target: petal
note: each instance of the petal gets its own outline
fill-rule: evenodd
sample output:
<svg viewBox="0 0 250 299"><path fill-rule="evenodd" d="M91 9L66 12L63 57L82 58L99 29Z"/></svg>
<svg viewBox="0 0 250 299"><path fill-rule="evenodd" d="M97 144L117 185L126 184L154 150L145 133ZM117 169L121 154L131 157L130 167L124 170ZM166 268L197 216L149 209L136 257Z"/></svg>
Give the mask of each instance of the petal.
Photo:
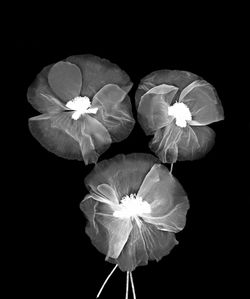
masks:
<svg viewBox="0 0 250 299"><path fill-rule="evenodd" d="M118 142L124 139L129 135L132 130L134 125L134 121L131 110L131 104L129 100L126 96L126 92L118 86L114 84L107 84L100 90L97 93L94 97L92 103L92 108L98 108L96 115L96 119L107 129L115 142Z"/></svg>
<svg viewBox="0 0 250 299"><path fill-rule="evenodd" d="M202 81L195 81L183 90L180 96L180 101L184 103L188 106L190 110L192 115L192 119L188 124L195 126L201 126L205 125L222 120L224 118L222 108L212 88L209 84Z"/></svg>
<svg viewBox="0 0 250 299"><path fill-rule="evenodd" d="M119 204L118 197L118 196L115 190L107 184L102 184L98 186L97 189L102 195L115 204Z"/></svg>
<svg viewBox="0 0 250 299"><path fill-rule="evenodd" d="M145 200L145 198L148 193L159 180L160 180L158 171L159 165L155 164L150 170L147 174L142 183L138 192L137 196L143 198L141 199Z"/></svg>
<svg viewBox="0 0 250 299"><path fill-rule="evenodd" d="M164 95L165 102L169 105L171 105L172 100L176 93L177 93L178 89L178 88L172 85L163 84L156 86L152 88L147 92L143 95L152 94Z"/></svg>
<svg viewBox="0 0 250 299"><path fill-rule="evenodd" d="M82 84L82 77L80 69L76 65L69 62L65 62L61 61L57 63L56 63L51 69L48 75L48 80L49 84L52 89L60 99L64 100L65 102L70 100L78 96L79 96L81 90Z"/></svg>
<svg viewBox="0 0 250 299"><path fill-rule="evenodd" d="M65 132L66 131L59 128L52 127L52 122L51 117L47 119L36 118L38 119L33 119L33 118L29 120L29 128L32 134L37 140L44 148L60 157L67 159L76 159L82 162L82 155L79 147L79 143L73 139L70 135Z"/></svg>
<svg viewBox="0 0 250 299"><path fill-rule="evenodd" d="M178 144L179 152L179 160L192 160L200 158L206 154L212 147L214 143L215 135L214 131L210 128L206 126L200 126L198 127L187 127L187 130L183 131L183 135Z"/></svg>
<svg viewBox="0 0 250 299"><path fill-rule="evenodd" d="M165 215L160 217L145 216L144 215L143 220L147 222L155 225L158 229L171 232L177 232L183 229L185 225L186 221L186 214L188 209L188 205L187 202L182 203L177 205L166 214Z"/></svg>
<svg viewBox="0 0 250 299"><path fill-rule="evenodd" d="M114 259L118 258L123 248L127 241L132 229L132 225L130 220L128 219L122 219L113 217L109 215L97 215L98 222L102 224L104 226L108 233L108 247L107 258L114 258Z"/></svg>
<svg viewBox="0 0 250 299"><path fill-rule="evenodd" d="M154 260L159 261L162 257L167 255L176 244L178 244L173 233L165 231L158 230L155 225L152 225L143 221L140 223L134 223L133 228L131 232L127 242L124 247L120 255L117 260L119 266L122 271L132 271L138 266L144 265L148 264L148 260Z"/></svg>
<svg viewBox="0 0 250 299"><path fill-rule="evenodd" d="M168 169L159 165L154 165L145 178L138 193L138 196L141 196L143 200L147 201L150 205L151 209L151 213L145 214L142 215L143 220L150 223L156 225L160 229L175 232L183 228L185 224L185 217L188 206L188 201L185 192L181 186L175 178L169 173Z"/></svg>
<svg viewBox="0 0 250 299"><path fill-rule="evenodd" d="M168 115L168 110L169 104L167 104L164 98L164 95L154 94L155 95L150 94L146 95L142 98L138 107L138 114L140 115L141 119L141 123L146 133L150 133L163 127L167 125L171 122L173 118L172 117Z"/></svg>
<svg viewBox="0 0 250 299"><path fill-rule="evenodd" d="M108 130L97 120L95 118L88 115L85 115L85 119L84 134L86 134L92 137L95 144L95 146L97 150L103 146L109 146L112 142Z"/></svg>
<svg viewBox="0 0 250 299"><path fill-rule="evenodd" d="M174 124L174 122L171 122L171 124L160 130L156 131L156 132L153 139L150 144L150 148L156 153L160 160L164 163L173 163L177 161L178 155L178 149L177 145L181 137L182 132L182 128L179 127Z"/></svg>

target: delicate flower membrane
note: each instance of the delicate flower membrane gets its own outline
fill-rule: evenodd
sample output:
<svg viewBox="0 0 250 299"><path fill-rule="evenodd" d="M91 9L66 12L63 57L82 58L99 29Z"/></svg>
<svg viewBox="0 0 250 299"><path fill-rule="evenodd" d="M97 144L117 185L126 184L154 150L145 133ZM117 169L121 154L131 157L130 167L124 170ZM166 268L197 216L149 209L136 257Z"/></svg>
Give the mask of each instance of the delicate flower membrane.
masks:
<svg viewBox="0 0 250 299"><path fill-rule="evenodd" d="M145 94L143 96L139 102L138 109L138 117L141 124L147 135L153 134L155 131L160 129L166 126L173 121L174 117L168 114L168 109L170 105L178 90L178 87L170 86L163 84L160 85L153 88Z"/></svg>
<svg viewBox="0 0 250 299"><path fill-rule="evenodd" d="M184 228L186 215L189 206L187 196L179 183L169 172L167 168L160 164L156 164L156 160L152 156L136 154L137 155L118 156L113 159L97 164L94 170L86 179L86 184L90 192L84 199L81 204L81 209L85 214L89 221L86 231L96 248L106 255L106 259L111 262L117 263L122 271L133 271L137 266L147 264L148 260L160 260L163 256L168 254L173 246L177 244L173 234Z"/></svg>
<svg viewBox="0 0 250 299"><path fill-rule="evenodd" d="M112 142L118 142L126 138L130 133L134 125L134 120L132 116L131 107L127 94L132 85L128 81L119 83L125 87L122 88L111 81L100 87L100 82L105 82L112 79L112 71L106 72L98 70L98 74L94 77L94 72L97 72L93 67L89 69L86 67L81 69L84 60L71 57L70 60L77 62L62 61L57 63L51 67L46 67L38 76L37 81L28 89L28 99L35 109L43 114L30 118L29 123L29 127L32 134L45 148L59 156L64 158L71 159L84 160L85 164L97 162L99 155L108 149ZM90 100L89 91L87 97L85 94L86 85L95 86L95 78L98 78L98 85L99 89L92 95L92 100ZM117 82L118 74L118 70L111 69L116 72L114 78ZM99 63L95 63L96 68ZM93 86L90 90L94 91Z"/></svg>
<svg viewBox="0 0 250 299"><path fill-rule="evenodd" d="M205 127L211 123L219 121L224 118L223 109L217 96L212 86L203 80L195 80L179 91L177 87L172 85L162 84L153 87L148 90L142 83L142 88L148 91L142 95L138 101L138 119L146 134L154 136L150 144L150 148L156 153L162 162L174 163L178 160L191 160L200 158L208 152L213 146L215 134L212 129Z"/></svg>
<svg viewBox="0 0 250 299"><path fill-rule="evenodd" d="M60 61L52 66L47 76L49 85L52 89L56 95L58 97L64 102L68 102L68 100L76 98L80 94L83 82L80 68L75 64L65 61Z"/></svg>

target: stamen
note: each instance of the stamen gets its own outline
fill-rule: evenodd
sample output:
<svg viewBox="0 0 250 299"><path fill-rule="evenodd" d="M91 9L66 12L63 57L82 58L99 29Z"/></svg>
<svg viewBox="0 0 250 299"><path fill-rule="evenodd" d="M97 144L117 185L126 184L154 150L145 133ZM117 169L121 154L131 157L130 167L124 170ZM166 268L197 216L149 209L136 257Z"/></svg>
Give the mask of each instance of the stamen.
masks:
<svg viewBox="0 0 250 299"><path fill-rule="evenodd" d="M168 111L168 113L169 115L174 117L176 121L176 125L183 128L184 127L186 127L187 123L187 121L191 121L192 120L192 116L190 111L188 107L183 103L177 103L179 102L175 103L171 106L169 106Z"/></svg>
<svg viewBox="0 0 250 299"><path fill-rule="evenodd" d="M66 107L74 111L72 114L72 119L77 120L80 116L85 114L86 113L96 114L98 110L98 108L95 108L91 107L91 103L89 98L85 96L83 97L81 97L79 96L70 101L66 104Z"/></svg>
<svg viewBox="0 0 250 299"><path fill-rule="evenodd" d="M121 218L125 218L136 217L141 215L144 213L150 213L151 211L150 205L145 201L141 200L143 199L139 197L135 194L130 194L129 196L127 195L122 198L120 206L122 208L119 210L114 212L113 216Z"/></svg>

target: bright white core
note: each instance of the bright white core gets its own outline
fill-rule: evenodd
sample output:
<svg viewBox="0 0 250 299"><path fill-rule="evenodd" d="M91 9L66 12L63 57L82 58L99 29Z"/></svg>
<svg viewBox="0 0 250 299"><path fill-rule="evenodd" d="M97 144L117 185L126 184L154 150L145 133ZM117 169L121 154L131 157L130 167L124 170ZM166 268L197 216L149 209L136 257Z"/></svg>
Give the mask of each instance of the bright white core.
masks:
<svg viewBox="0 0 250 299"><path fill-rule="evenodd" d="M142 198L138 197L134 194L129 195L131 196L126 195L126 196L122 198L120 206L121 206L121 209L117 211L114 212L113 216L121 218L128 218L133 217L140 216L145 213L149 213L151 212L151 208L148 202L142 200Z"/></svg>
<svg viewBox="0 0 250 299"><path fill-rule="evenodd" d="M183 103L176 103L173 105L168 107L168 114L176 119L176 125L180 127L186 127L187 123L187 121L191 121L192 120L192 116L188 107Z"/></svg>
<svg viewBox="0 0 250 299"><path fill-rule="evenodd" d="M91 103L88 97L84 96L85 97L81 97L79 96L68 102L67 101L66 107L70 109L75 111L72 115L72 119L76 120L79 119L80 116L85 114L86 113L92 113L96 114L98 108L91 108Z"/></svg>

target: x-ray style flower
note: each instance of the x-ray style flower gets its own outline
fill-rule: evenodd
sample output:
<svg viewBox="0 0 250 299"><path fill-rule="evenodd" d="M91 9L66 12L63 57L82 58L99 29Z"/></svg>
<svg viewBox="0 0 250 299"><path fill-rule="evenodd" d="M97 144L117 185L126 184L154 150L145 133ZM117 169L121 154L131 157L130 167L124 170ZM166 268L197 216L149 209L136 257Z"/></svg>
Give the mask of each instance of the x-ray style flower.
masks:
<svg viewBox="0 0 250 299"><path fill-rule="evenodd" d="M29 123L30 130L33 135L45 148L59 156L70 159L84 160L85 164L92 163L96 163L100 154L107 150L112 142L118 142L126 138L130 133L134 125L134 120L132 116L130 100L127 95L132 85L128 76L116 66L105 60L89 55L83 56L73 56L44 68L33 83L28 90L28 100L35 109L41 113L40 115L30 118Z"/></svg>
<svg viewBox="0 0 250 299"><path fill-rule="evenodd" d="M215 134L213 130L206 125L225 119L222 106L215 90L212 85L195 75L187 72L179 71L157 71L142 79L136 95L136 102L139 122L147 135L154 135L149 147L154 151L163 163L173 163L179 160L192 160L197 159L205 155L213 146Z"/></svg>
<svg viewBox="0 0 250 299"><path fill-rule="evenodd" d="M132 154L127 156L119 155L112 159L98 163L86 179L85 182L90 192L81 203L81 208L88 220L86 231L91 240L93 245L102 253L106 255L106 260L117 265L113 269L113 270L104 283L97 297L99 296L104 286L114 270L118 267L127 273L126 294L126 299L128 297L129 276L132 286L133 293L135 299L135 290L132 276L132 272L137 266L146 265L150 259L158 261L164 256L168 254L177 243L174 235L185 227L186 215L189 205L187 197L182 187L165 166L161 165L159 160L150 155L140 154Z"/></svg>

